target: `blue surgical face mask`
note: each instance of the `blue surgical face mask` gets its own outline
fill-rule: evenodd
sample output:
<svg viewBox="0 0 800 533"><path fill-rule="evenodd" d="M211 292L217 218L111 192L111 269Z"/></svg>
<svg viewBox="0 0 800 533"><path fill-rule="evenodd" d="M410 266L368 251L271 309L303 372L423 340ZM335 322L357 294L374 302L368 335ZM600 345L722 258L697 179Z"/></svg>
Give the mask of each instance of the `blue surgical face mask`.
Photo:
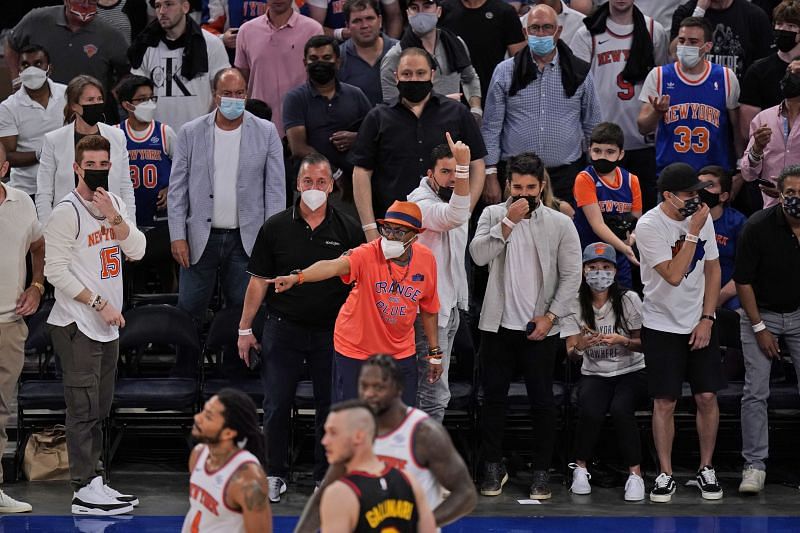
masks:
<svg viewBox="0 0 800 533"><path fill-rule="evenodd" d="M553 36L544 36L528 35L528 45L533 54L540 56L546 56L554 50L555 46L555 41Z"/></svg>
<svg viewBox="0 0 800 533"><path fill-rule="evenodd" d="M227 120L235 120L242 116L245 109L245 99L226 97L221 97L219 108L219 110Z"/></svg>

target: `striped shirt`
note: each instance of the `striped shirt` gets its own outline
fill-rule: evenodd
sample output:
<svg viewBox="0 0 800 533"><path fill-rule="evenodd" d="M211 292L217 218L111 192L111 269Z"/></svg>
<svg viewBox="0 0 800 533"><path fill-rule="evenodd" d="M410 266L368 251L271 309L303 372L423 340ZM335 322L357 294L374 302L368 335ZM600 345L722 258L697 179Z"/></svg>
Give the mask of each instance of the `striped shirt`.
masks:
<svg viewBox="0 0 800 533"><path fill-rule="evenodd" d="M105 22L112 27L120 31L125 39L126 45L129 45L132 37L132 30L130 20L127 15L123 11L128 0L119 0L115 5L106 7L98 3L97 18Z"/></svg>
<svg viewBox="0 0 800 533"><path fill-rule="evenodd" d="M482 131L488 154L485 159L486 165L494 165L500 160L528 151L536 153L547 167L555 167L571 163L580 158L593 128L602 120L601 110L595 91L593 79L590 72L571 99L565 96L557 52L551 61L530 84L511 98L508 93L512 80L515 59L510 58L500 63L494 71L486 99Z"/></svg>

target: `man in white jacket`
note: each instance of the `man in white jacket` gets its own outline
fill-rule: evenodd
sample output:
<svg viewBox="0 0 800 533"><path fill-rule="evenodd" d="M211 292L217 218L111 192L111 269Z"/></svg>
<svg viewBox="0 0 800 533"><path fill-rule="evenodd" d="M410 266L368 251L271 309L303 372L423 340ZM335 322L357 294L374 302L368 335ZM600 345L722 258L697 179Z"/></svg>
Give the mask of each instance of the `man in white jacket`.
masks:
<svg viewBox="0 0 800 533"><path fill-rule="evenodd" d="M438 282L437 287L440 304L438 319L441 373L440 379L434 381L429 374L429 364L438 359L428 359L428 342L419 316L415 324L419 382L417 396L417 406L441 424L450 398L448 378L450 358L454 339L459 326L459 309L468 309L468 291L465 264L465 255L468 237L468 223L470 215L470 182L469 177L470 147L460 141L454 143L449 133L446 133L447 143L436 146L431 155L432 167L422 179L419 186L408 195L408 200L417 203L422 213L423 227L428 230L419 234L419 242L430 248L436 257Z"/></svg>
<svg viewBox="0 0 800 533"><path fill-rule="evenodd" d="M138 501L134 496L121 494L105 484L98 466L103 445L102 422L110 413L119 347L119 328L125 324L121 311L123 300L122 262L125 257L135 260L143 258L146 244L145 237L136 227L134 219L129 216L124 203L118 196L107 191L111 145L107 139L98 135L88 135L76 145L74 171L79 178L77 187L55 206L45 229L45 275L55 288L55 304L47 320L54 349L61 362L66 408L66 432L70 471L73 488L72 513L83 515L115 515L131 511Z"/></svg>

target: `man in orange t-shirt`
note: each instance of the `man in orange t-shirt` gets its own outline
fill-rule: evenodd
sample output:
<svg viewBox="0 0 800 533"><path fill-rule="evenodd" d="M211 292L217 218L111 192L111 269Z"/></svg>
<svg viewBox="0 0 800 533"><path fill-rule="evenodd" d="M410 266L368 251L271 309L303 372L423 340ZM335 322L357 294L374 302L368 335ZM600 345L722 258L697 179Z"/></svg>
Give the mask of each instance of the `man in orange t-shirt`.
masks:
<svg viewBox="0 0 800 533"><path fill-rule="evenodd" d="M442 374L442 352L438 345L438 316L437 275L435 257L428 248L414 240L423 231L421 211L414 202L395 201L387 212L385 218L377 221L382 238L362 245L333 260L320 261L305 269L267 281L275 284L276 293L286 291L296 284L322 281L337 276L353 287L336 320L334 334L335 347L333 401L340 401L358 397L358 373L364 360L376 353L389 354L395 359L404 376L403 401L409 405L416 405L417 370L414 323L419 311L428 342L429 382L436 382Z"/></svg>

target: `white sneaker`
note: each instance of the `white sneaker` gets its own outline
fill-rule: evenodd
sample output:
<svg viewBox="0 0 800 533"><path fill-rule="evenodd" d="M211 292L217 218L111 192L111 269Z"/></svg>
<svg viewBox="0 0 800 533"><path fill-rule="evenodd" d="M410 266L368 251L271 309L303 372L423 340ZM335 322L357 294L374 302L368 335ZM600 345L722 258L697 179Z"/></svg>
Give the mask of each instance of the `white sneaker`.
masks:
<svg viewBox="0 0 800 533"><path fill-rule="evenodd" d="M281 494L285 493L287 489L286 482L282 478L273 476L268 476L268 494L270 502L275 503L280 502Z"/></svg>
<svg viewBox="0 0 800 533"><path fill-rule="evenodd" d="M625 501L642 501L645 497L645 485L641 476L631 473L625 485L625 493L624 497Z"/></svg>
<svg viewBox="0 0 800 533"><path fill-rule="evenodd" d="M574 463L570 464L570 468L573 468L573 481L570 490L573 494L580 495L587 495L591 493L591 486L589 483L591 476L586 468L581 467Z"/></svg>
<svg viewBox="0 0 800 533"><path fill-rule="evenodd" d="M109 486L108 484L103 485L103 490L106 495L123 503L129 504L135 507L139 505L139 499L135 495L129 494L125 494L121 493Z"/></svg>
<svg viewBox="0 0 800 533"><path fill-rule="evenodd" d="M105 490L102 477L96 476L91 482L74 493L71 509L72 514L79 515L111 516L132 512L134 507L131 504L122 502L108 495Z"/></svg>
<svg viewBox="0 0 800 533"><path fill-rule="evenodd" d="M742 473L742 480L739 487L739 493L755 494L759 493L764 488L766 473L764 470L757 469L750 465L745 467Z"/></svg>
<svg viewBox="0 0 800 533"><path fill-rule="evenodd" d="M32 511L32 506L28 503L15 500L1 490L0 491L0 513L23 513Z"/></svg>

